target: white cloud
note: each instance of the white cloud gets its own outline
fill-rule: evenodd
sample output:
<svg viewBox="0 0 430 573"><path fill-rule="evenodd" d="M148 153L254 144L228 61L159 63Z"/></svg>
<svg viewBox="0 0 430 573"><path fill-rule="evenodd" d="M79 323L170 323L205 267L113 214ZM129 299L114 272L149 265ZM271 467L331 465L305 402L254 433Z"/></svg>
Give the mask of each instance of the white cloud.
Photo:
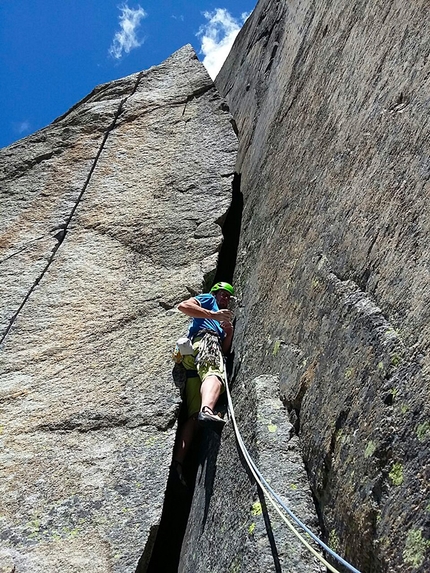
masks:
<svg viewBox="0 0 430 573"><path fill-rule="evenodd" d="M115 34L112 44L109 50L109 54L116 59L120 59L124 52L128 54L131 50L140 46L143 42L143 40L139 41L136 34L141 21L147 14L143 8L139 5L135 10L131 8L126 4L118 6L121 13L119 17L120 31Z"/></svg>
<svg viewBox="0 0 430 573"><path fill-rule="evenodd" d="M29 121L26 120L21 122L15 123L13 124L13 128L16 133L20 135L24 135L22 134L27 133L31 130L31 125L30 125Z"/></svg>
<svg viewBox="0 0 430 573"><path fill-rule="evenodd" d="M213 12L204 12L204 16L207 20L207 23L201 27L197 35L201 40L201 52L204 56L203 63L207 69L210 76L214 79L221 68L231 48L236 37L249 14L243 13L240 19L235 19L226 9L218 8Z"/></svg>

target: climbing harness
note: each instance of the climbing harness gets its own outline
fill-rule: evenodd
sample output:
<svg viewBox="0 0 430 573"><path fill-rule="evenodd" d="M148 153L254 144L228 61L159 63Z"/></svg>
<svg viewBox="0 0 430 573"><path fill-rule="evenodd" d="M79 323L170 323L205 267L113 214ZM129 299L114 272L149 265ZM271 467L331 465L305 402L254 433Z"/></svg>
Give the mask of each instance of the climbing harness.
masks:
<svg viewBox="0 0 430 573"><path fill-rule="evenodd" d="M276 493L270 486L259 471L252 459L243 441L236 422L228 381L226 386L229 414L232 421L237 441L246 462L253 475L255 480L267 497L274 508L288 527L307 549L322 563L333 573L339 573L339 571L334 567L317 551L306 541L300 533L281 511L275 501L283 508L286 512L311 538L340 563L353 573L361 573L355 568L321 541L307 526L303 524L283 502Z"/></svg>

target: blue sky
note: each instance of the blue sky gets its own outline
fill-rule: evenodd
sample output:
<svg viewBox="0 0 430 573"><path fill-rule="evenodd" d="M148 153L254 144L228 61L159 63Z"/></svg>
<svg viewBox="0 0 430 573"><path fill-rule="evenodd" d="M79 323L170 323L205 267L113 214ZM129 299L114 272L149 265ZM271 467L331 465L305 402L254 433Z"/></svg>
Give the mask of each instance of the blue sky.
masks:
<svg viewBox="0 0 430 573"><path fill-rule="evenodd" d="M255 8L256 0L215 1L167 0L118 1L112 0L0 0L0 148L5 146L47 125L86 95L97 85L150 67L159 63L184 44L191 43L214 77L245 17Z"/></svg>

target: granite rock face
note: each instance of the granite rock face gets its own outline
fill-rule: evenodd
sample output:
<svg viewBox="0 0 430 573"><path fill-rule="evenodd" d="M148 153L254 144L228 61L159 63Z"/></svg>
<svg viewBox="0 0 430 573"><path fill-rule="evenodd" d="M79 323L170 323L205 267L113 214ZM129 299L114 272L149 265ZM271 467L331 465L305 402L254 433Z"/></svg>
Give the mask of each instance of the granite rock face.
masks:
<svg viewBox="0 0 430 573"><path fill-rule="evenodd" d="M0 492L2 503L0 519L0 571L21 573L74 572L134 572L143 550L159 524L173 445L179 398L171 379L171 354L173 341L184 331L188 320L173 308L179 302L200 289L215 271L223 233L220 226L229 207L237 144L230 117L205 70L189 45L157 67L100 87L52 125L0 152L0 270L1 329L0 372L1 435Z"/></svg>
<svg viewBox="0 0 430 573"><path fill-rule="evenodd" d="M430 207L429 111L430 75L429 13L427 1L294 1L261 0L242 30L215 84L227 100L239 133L239 152L236 170L241 174L245 206L235 282L242 296L235 337L236 385L235 401L241 402L261 375L278 377L282 399L297 429L311 485L321 517L324 539L363 573L430 571L429 461ZM253 441L252 427L246 437Z"/></svg>
<svg viewBox="0 0 430 573"><path fill-rule="evenodd" d="M430 72L429 15L427 1L261 0L244 26L215 84L230 106L239 136L239 153L226 106L190 47L183 48L160 66L100 87L51 126L0 152L1 444L0 572L133 572L143 551L148 561L161 516L179 403L170 378L172 341L184 331L187 320L174 310L176 304L201 288L228 265L216 268L222 237L220 226L230 205L232 172L240 174L244 211L234 284L240 294L234 343L233 400L243 438L259 468L292 510L333 548L364 573L424 573L430 570L429 467L430 199L429 115ZM204 430L194 496L178 569L182 572L319 572L322 566L293 537L263 497L247 471L229 419L222 433Z"/></svg>
<svg viewBox="0 0 430 573"><path fill-rule="evenodd" d="M291 532L270 503L269 498L263 496L244 460L243 452L236 442L232 420L230 419L220 437L219 433L209 428L203 435L200 462L188 525L184 539L178 572L203 571L218 573L241 571L250 571L262 573L276 573L280 571L293 571L297 573L321 573L325 570ZM279 381L276 376L265 375L249 381L239 389L235 387L234 409L239 431L252 458L273 489L281 495L282 501L304 520L312 530L318 533L318 522L301 454L299 441L288 418L286 410L279 398Z"/></svg>

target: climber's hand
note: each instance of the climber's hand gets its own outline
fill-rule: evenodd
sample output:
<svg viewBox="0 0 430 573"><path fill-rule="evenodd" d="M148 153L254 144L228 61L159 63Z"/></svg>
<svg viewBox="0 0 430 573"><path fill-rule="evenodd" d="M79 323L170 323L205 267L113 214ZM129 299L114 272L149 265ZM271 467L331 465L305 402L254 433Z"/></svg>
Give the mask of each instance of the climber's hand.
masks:
<svg viewBox="0 0 430 573"><path fill-rule="evenodd" d="M231 322L223 321L220 323L223 330L227 336L231 335L233 332L233 325Z"/></svg>
<svg viewBox="0 0 430 573"><path fill-rule="evenodd" d="M233 319L233 312L227 309L221 309L223 310L216 311L212 313L212 318L217 321L220 322L227 322L231 323Z"/></svg>

